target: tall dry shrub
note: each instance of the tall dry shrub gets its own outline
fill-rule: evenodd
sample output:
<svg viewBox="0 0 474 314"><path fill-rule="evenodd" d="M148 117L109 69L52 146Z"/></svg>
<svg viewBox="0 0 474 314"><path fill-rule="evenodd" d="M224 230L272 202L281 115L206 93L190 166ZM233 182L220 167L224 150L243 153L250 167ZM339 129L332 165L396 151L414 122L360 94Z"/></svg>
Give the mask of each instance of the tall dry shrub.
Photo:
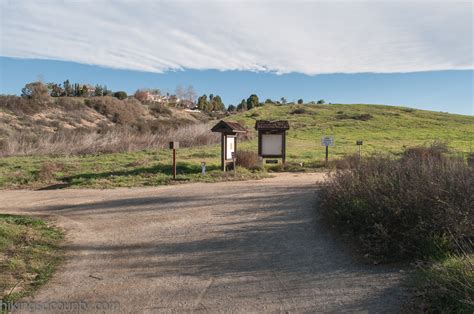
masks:
<svg viewBox="0 0 474 314"><path fill-rule="evenodd" d="M360 160L351 160L349 169L337 169L330 174L329 179L322 189L320 203L323 216L329 223L345 233L357 238L365 251L371 255L390 260L407 259L425 256L452 249L454 242L474 236L474 169L467 166L465 160L447 157L436 147L426 148L408 149L400 160L387 156L374 156Z"/></svg>
<svg viewBox="0 0 474 314"><path fill-rule="evenodd" d="M163 148L167 146L169 141L179 141L182 147L187 147L207 145L219 143L220 138L218 134L210 131L211 126L206 124L197 124L180 127L179 129L169 129L160 133L142 132L135 131L127 128L118 128L96 132L72 130L63 129L54 133L27 134L18 132L12 134L0 143L0 156L25 155L45 155L49 154L62 155L107 153L133 151L145 149L152 149Z"/></svg>
<svg viewBox="0 0 474 314"><path fill-rule="evenodd" d="M242 167L249 169L254 169L258 167L258 155L256 152L243 150L237 150L236 157L236 165Z"/></svg>

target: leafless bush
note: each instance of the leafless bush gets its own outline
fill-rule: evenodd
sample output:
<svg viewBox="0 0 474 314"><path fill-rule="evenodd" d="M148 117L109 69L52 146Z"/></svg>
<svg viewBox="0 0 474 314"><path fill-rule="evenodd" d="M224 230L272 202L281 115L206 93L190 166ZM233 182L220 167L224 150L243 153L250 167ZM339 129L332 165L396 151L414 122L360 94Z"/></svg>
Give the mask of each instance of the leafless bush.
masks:
<svg viewBox="0 0 474 314"><path fill-rule="evenodd" d="M210 126L206 124L197 124L181 127L178 129L169 129L160 133L140 132L128 129L119 129L105 130L101 132L92 132L68 130L63 130L53 133L42 133L38 135L32 134L15 133L3 140L0 146L0 156L23 155L35 155L56 154L61 155L106 153L132 151L144 149L165 148L169 141L179 141L181 147L187 147L214 144L219 142L220 139L219 134L210 132Z"/></svg>
<svg viewBox="0 0 474 314"><path fill-rule="evenodd" d="M236 162L237 166L243 167L249 169L254 169L258 167L258 156L256 152L249 151L243 150L237 150L236 158Z"/></svg>
<svg viewBox="0 0 474 314"><path fill-rule="evenodd" d="M371 255L387 259L407 259L426 256L440 250L449 251L455 241L474 236L474 169L469 167L463 159L447 157L440 152L440 147L434 146L430 148L407 149L402 158L398 159L383 155L378 155L362 159L354 158L347 163L350 167L333 171L321 194L321 206L323 215L329 223L359 239L364 250Z"/></svg>
<svg viewBox="0 0 474 314"><path fill-rule="evenodd" d="M55 173L64 169L64 165L63 164L48 162L44 162L41 168L37 174L37 177L39 181L50 181L54 179L54 175Z"/></svg>

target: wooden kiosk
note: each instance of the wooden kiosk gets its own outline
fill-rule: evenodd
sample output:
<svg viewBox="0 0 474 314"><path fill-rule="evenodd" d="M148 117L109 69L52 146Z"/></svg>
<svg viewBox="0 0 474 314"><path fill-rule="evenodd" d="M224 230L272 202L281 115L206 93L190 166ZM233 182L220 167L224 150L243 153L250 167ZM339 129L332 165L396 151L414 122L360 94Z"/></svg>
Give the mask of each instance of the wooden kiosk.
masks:
<svg viewBox="0 0 474 314"><path fill-rule="evenodd" d="M281 158L283 163L285 163L286 155L286 132L290 127L288 121L284 120L275 121L257 120L254 128L258 131L258 153L259 157L264 158Z"/></svg>
<svg viewBox="0 0 474 314"><path fill-rule="evenodd" d="M233 158L235 158L236 149L237 143L237 133L245 133L248 131L242 126L236 122L232 122L220 120L211 130L213 132L217 132L221 133L221 170L226 172L226 166L231 163L233 163Z"/></svg>

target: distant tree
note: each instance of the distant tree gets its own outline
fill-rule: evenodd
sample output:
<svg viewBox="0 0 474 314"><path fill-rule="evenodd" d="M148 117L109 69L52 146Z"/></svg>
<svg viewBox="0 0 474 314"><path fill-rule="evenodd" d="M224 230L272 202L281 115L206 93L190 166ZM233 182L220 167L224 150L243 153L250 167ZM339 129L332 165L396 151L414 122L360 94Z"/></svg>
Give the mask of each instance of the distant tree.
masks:
<svg viewBox="0 0 474 314"><path fill-rule="evenodd" d="M185 96L184 98L188 101L192 103L195 103L196 99L196 93L192 85L190 85L186 88L185 92Z"/></svg>
<svg viewBox="0 0 474 314"><path fill-rule="evenodd" d="M323 99L321 99L317 101L317 104L325 104L325 100Z"/></svg>
<svg viewBox="0 0 474 314"><path fill-rule="evenodd" d="M213 96L210 102L211 104L212 111L223 111L225 110L225 106L223 102L222 101L221 97L218 95L214 96Z"/></svg>
<svg viewBox="0 0 474 314"><path fill-rule="evenodd" d="M209 111L209 103L207 99L207 95L204 94L198 98L197 108L202 111Z"/></svg>
<svg viewBox="0 0 474 314"><path fill-rule="evenodd" d="M88 86L84 84L83 86L82 84L82 87L80 91L80 96L83 97L89 97L89 91Z"/></svg>
<svg viewBox="0 0 474 314"><path fill-rule="evenodd" d="M273 100L272 100L268 98L265 100L265 104L273 104L274 103Z"/></svg>
<svg viewBox="0 0 474 314"><path fill-rule="evenodd" d="M230 112L235 112L237 110L236 106L235 106L231 104L231 105L228 106L227 111Z"/></svg>
<svg viewBox="0 0 474 314"><path fill-rule="evenodd" d="M241 103L237 106L237 110L242 111L246 111L247 109L247 101L246 103L245 99L242 99Z"/></svg>
<svg viewBox="0 0 474 314"><path fill-rule="evenodd" d="M145 102L146 101L148 97L148 93L146 91L142 90L138 90L134 93L134 97L141 102Z"/></svg>
<svg viewBox="0 0 474 314"><path fill-rule="evenodd" d="M103 87L103 96L113 96L113 94L112 90L109 90L105 84Z"/></svg>
<svg viewBox="0 0 474 314"><path fill-rule="evenodd" d="M252 95L251 94L247 100L247 109L249 110L255 107L258 107L259 103L259 100L257 95L253 94Z"/></svg>
<svg viewBox="0 0 474 314"><path fill-rule="evenodd" d="M175 90L175 93L176 97L180 99L181 100L185 98L185 91L181 85L178 85Z"/></svg>
<svg viewBox="0 0 474 314"><path fill-rule="evenodd" d="M126 92L124 91L118 91L114 93L113 96L121 100L123 100L127 98L128 97Z"/></svg>
<svg viewBox="0 0 474 314"><path fill-rule="evenodd" d="M73 88L73 92L72 96L77 97L81 96L80 95L80 91L81 89L79 84L78 83L74 83Z"/></svg>
<svg viewBox="0 0 474 314"><path fill-rule="evenodd" d="M299 98L301 99L298 99L297 103L299 104L303 104L304 103L303 99Z"/></svg>
<svg viewBox="0 0 474 314"><path fill-rule="evenodd" d="M31 99L41 103L47 102L50 100L50 96L49 91L47 86L41 82L37 81L39 82L32 82L25 85L21 92L21 96L25 98Z"/></svg>
<svg viewBox="0 0 474 314"><path fill-rule="evenodd" d="M280 100L283 105L285 105L287 103L287 99L285 97L281 97L281 99Z"/></svg>
<svg viewBox="0 0 474 314"><path fill-rule="evenodd" d="M74 91L73 88L73 87L69 81L70 80L67 80L63 82L64 92L65 96L70 97L68 96L73 96Z"/></svg>
<svg viewBox="0 0 474 314"><path fill-rule="evenodd" d="M95 87L94 94L94 96L103 96L103 88L102 86L97 84Z"/></svg>
<svg viewBox="0 0 474 314"><path fill-rule="evenodd" d="M52 83L48 83L47 86L47 87L49 91L50 96L55 97L59 97L63 95L64 91L61 86L61 84Z"/></svg>
<svg viewBox="0 0 474 314"><path fill-rule="evenodd" d="M215 96L211 93L209 96L209 101L212 101L214 97Z"/></svg>

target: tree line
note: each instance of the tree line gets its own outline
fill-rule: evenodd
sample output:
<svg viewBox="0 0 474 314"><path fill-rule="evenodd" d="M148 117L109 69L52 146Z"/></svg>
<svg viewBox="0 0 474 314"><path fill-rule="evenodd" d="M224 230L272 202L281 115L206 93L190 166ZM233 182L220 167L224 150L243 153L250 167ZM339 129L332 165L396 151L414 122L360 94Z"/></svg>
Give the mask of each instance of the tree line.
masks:
<svg viewBox="0 0 474 314"><path fill-rule="evenodd" d="M27 98L43 98L47 96L56 97L81 97L104 96L114 96L120 99L124 99L128 97L127 93L124 91L113 92L112 90L108 89L106 85L100 85L98 84L94 87L88 84L72 83L68 80L66 80L62 83L56 83L52 82L44 84L43 82L34 82L28 83L21 89L21 96Z"/></svg>

